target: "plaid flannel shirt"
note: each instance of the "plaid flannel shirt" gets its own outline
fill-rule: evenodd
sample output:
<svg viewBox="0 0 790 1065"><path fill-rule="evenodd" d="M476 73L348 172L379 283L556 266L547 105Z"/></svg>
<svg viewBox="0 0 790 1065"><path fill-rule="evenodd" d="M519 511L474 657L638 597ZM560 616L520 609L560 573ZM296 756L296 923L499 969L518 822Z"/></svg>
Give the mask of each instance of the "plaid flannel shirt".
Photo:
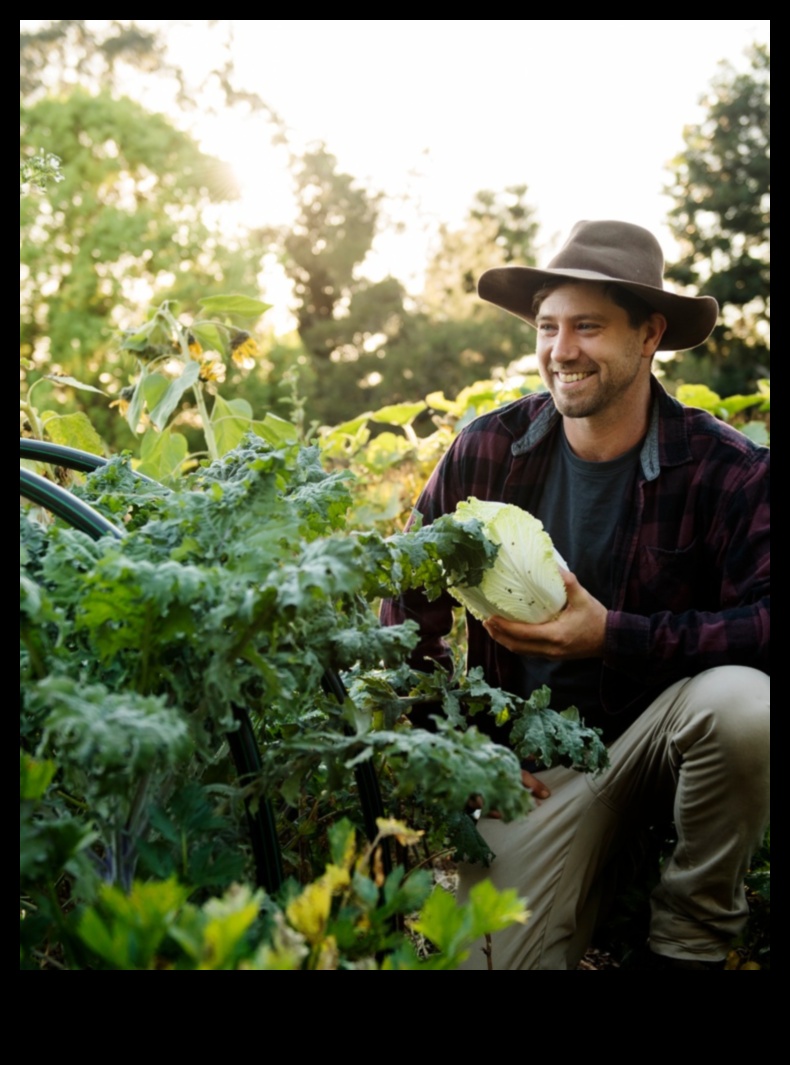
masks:
<svg viewBox="0 0 790 1065"><path fill-rule="evenodd" d="M652 413L631 495L622 501L614 546L614 598L608 613L599 691L606 735L618 734L671 682L723 664L744 664L769 672L769 452L707 413L680 405L652 378ZM531 498L539 497L560 418L549 393L533 394L476 419L460 433L431 477L415 508L428 523L469 497L513 503L529 511ZM394 625L412 617L420 624L421 640L410 661L415 668L433 669L432 659L449 668L452 662L445 639L451 629L454 601L447 594L430 604L420 590L382 604L381 622ZM491 639L480 624L468 615L468 668L481 665L488 683L524 695L524 662Z"/></svg>

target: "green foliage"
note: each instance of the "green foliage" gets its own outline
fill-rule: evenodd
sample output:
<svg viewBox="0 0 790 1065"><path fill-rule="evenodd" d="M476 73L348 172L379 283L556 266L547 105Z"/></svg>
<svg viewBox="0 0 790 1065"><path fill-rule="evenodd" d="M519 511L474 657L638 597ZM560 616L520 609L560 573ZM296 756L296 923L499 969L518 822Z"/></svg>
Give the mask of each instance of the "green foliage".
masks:
<svg viewBox="0 0 790 1065"><path fill-rule="evenodd" d="M166 492L131 476L128 460L115 460L89 477L79 493L126 530L124 538L95 542L74 530L55 528L47 535L26 519L22 526L22 876L37 916L25 929L29 962L47 935L60 938L74 968L89 963L112 968L159 967L163 952L178 967L231 967L239 961L234 946L223 947L208 903L172 924L185 896L164 886L129 888L142 871L163 881L176 876L192 890L219 892L245 873L238 815L239 789L232 781L222 736L234 726L233 706L244 705L253 713L264 749L265 773L247 784L247 796L267 794L314 851L310 863L321 869L327 851L317 824L336 822L349 801L354 766L373 758L388 789L388 803L409 803L438 840L457 827L470 793L479 792L506 817L520 816L529 805L516 756L466 725L466 713L517 714L519 701L485 686L480 678L408 675L401 663L415 641L413 625L381 629L366 600L419 585L436 594L456 575L478 580L494 552L478 530L448 521L394 536L342 532L350 499L347 472L323 470L317 448L270 444L251 435L235 451ZM285 916L310 946L298 964L310 968L341 967L360 950L370 960L389 942L388 919L419 906L417 884L399 874L370 887L360 869L349 875L350 896L313 885L302 906L324 913L320 945L288 901ZM88 906L67 933L51 900L57 884L73 878L75 895ZM409 725L407 710L426 699L447 706L447 718L433 734ZM323 693L320 680L328 666L347 669L351 695L343 705ZM249 966L282 967L284 958L272 939ZM414 967L413 951L401 942L390 966ZM305 795L315 813L304 821L293 818ZM455 967L461 948L454 938L454 952L432 967ZM212 965L204 965L207 939L217 936ZM390 410L385 415L408 426L410 411ZM464 852L485 859L489 854L479 841ZM335 930L329 932L335 897L342 897ZM376 935L351 932L360 921ZM364 903L364 918L345 913Z"/></svg>
<svg viewBox="0 0 790 1065"><path fill-rule="evenodd" d="M745 392L769 372L770 267L769 263L770 191L769 119L770 113L770 54L766 45L754 45L749 51L750 68L740 73L724 63L702 102L708 111L702 123L684 130L685 149L672 164L673 179L668 191L675 201L669 224L682 246L682 258L668 270L668 276L718 300L722 310L721 320L709 341L668 371L687 380L702 380L721 393Z"/></svg>
<svg viewBox="0 0 790 1065"><path fill-rule="evenodd" d="M441 389L453 395L498 368L506 367L533 350L533 333L526 324L477 299L476 280L487 267L513 262L534 262L533 244L536 230L532 209L525 203L526 187L519 185L499 195L485 191L478 194L462 230L440 229L435 252L428 265L424 289L413 310L404 307L402 288L391 277L375 285L359 281L346 308L335 310L330 321L303 336L308 347L318 355L315 341L320 339L321 351L314 394L308 408L321 422L336 423L364 405L374 406L399 404Z"/></svg>
<svg viewBox="0 0 790 1065"><path fill-rule="evenodd" d="M403 286L392 276L373 283L364 277L364 264L376 231L381 197L361 189L350 175L339 172L335 158L321 145L291 159L299 218L291 230L267 230L264 235L273 251L280 253L288 276L293 278L300 337L312 360L303 376L309 417L328 425L344 421L363 406L377 407L406 402L440 388L454 394L497 367L505 367L533 349L530 327L476 299L476 279L485 268L511 262L533 263L536 226L533 209L526 204L526 186L514 186L499 194L484 190L476 196L464 228L456 233L442 228L426 276L425 289L413 308L405 306Z"/></svg>
<svg viewBox="0 0 790 1065"><path fill-rule="evenodd" d="M67 367L68 373L91 384L103 380L112 391L122 386L121 369L111 343L115 329L156 295L181 297L192 303L220 284L229 289L256 291L257 254L250 247L227 250L202 220L206 206L237 195L229 167L203 154L191 138L175 129L163 116L150 113L131 101L76 90L66 97L46 98L21 109L23 144L43 144L63 161L63 181L49 187L46 199L29 196L21 201L21 349L37 366ZM101 435L115 440L117 431L104 413L93 418ZM69 395L61 388L51 393L59 403Z"/></svg>
<svg viewBox="0 0 790 1065"><path fill-rule="evenodd" d="M436 249L428 265L422 303L434 320L462 320L478 317L494 317L506 332L508 324L501 314L477 298L477 280L486 269L510 264L528 266L536 265L535 253L538 229L534 209L526 203L527 185L509 187L500 193L482 189L477 193L470 208L463 228L454 231L445 226L440 227Z"/></svg>
<svg viewBox="0 0 790 1065"><path fill-rule="evenodd" d="M200 300L207 310L222 318L197 318L186 324L176 317L176 308L171 300L159 305L144 324L123 332L120 349L136 356L138 373L134 384L126 388L118 405L133 433L143 431L139 472L165 483L176 476L187 459L187 438L173 429L175 411L186 406L185 396L192 394L207 453L213 460L234 449L251 430L275 445L296 440L294 427L271 414L257 422L246 399L224 400L216 391L216 382L224 379L228 365L253 366L259 351L256 340L245 330L233 324L233 319L253 320L269 309L269 305L246 296L230 294ZM210 415L205 395L215 396ZM203 343L212 344L212 349L204 350ZM41 420L48 427L45 414Z"/></svg>
<svg viewBox="0 0 790 1065"><path fill-rule="evenodd" d="M767 447L769 443L768 420L770 413L770 381L763 379L758 382L758 392L747 395L734 395L723 398L705 385L699 384L679 385L675 396L683 403L706 410L718 418L736 425L741 431L756 443Z"/></svg>
<svg viewBox="0 0 790 1065"><path fill-rule="evenodd" d="M529 915L513 890L498 893L489 881L484 881L471 888L468 907L458 908L451 897L445 892L437 891L427 901L414 928L436 944L444 956L451 958L462 952L464 957L468 956L468 946L477 939L507 927L514 923L526 921ZM448 967L440 964L437 968Z"/></svg>
<svg viewBox="0 0 790 1065"><path fill-rule="evenodd" d="M34 31L20 32L20 95L27 100L41 95L47 85L61 89L78 83L84 85L89 83L94 87L112 84L117 67L130 66L144 72L165 67L161 43L155 33L141 29L133 22L124 24L112 19L104 31L88 26L85 20L51 20Z"/></svg>
<svg viewBox="0 0 790 1065"><path fill-rule="evenodd" d="M382 531L403 529L409 517L415 499L457 432L477 416L543 386L536 374L528 377L514 376L507 381L484 380L465 388L453 399L447 399L442 390L427 395L424 403L389 404L377 411L369 411L345 422L319 430L319 441L324 459L342 468L348 467L356 475L351 487L355 502L347 520L358 529L374 527ZM435 430L428 436L419 436L414 426L429 410ZM396 431L380 431L374 436L376 428L384 424L392 426Z"/></svg>
<svg viewBox="0 0 790 1065"><path fill-rule="evenodd" d="M20 193L24 193L31 187L44 191L51 182L57 183L64 180L61 159L50 152L41 152L33 155L20 163Z"/></svg>
<svg viewBox="0 0 790 1065"><path fill-rule="evenodd" d="M134 884L128 892L103 884L93 904L83 907L71 927L84 959L76 968L124 970L333 970L454 969L466 957L473 940L525 919L524 905L512 892L498 893L489 882L477 886L466 905L459 907L451 896L438 887L432 893L430 875L418 872L406 878L400 866L385 878L376 865L377 850L385 839L396 836L404 845L418 836L397 821L380 820L378 838L358 852L353 826L340 820L331 831L332 860L320 877L300 890L294 887L283 903L238 885L198 906L188 901L189 891L174 879ZM440 952L421 959L404 933L395 930L395 920L411 917L413 927Z"/></svg>

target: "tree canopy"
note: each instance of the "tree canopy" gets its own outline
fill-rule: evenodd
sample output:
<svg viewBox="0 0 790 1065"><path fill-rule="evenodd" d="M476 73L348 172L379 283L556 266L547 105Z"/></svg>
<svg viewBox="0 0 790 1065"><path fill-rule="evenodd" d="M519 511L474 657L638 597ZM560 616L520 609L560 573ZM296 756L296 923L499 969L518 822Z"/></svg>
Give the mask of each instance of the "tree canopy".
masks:
<svg viewBox="0 0 790 1065"><path fill-rule="evenodd" d="M206 205L234 197L236 189L228 166L202 152L188 135L175 129L164 116L149 113L131 100L77 90L64 98L45 98L21 111L22 140L29 152L43 147L63 161L63 181L50 187L45 196L26 196L20 204L21 304L20 331L21 352L39 366L46 360L70 374L105 386L115 375L108 373L108 361L117 360L112 336L156 299L179 298L189 305L217 289L257 292L258 249L247 247L228 248L203 220Z"/></svg>
<svg viewBox="0 0 790 1065"><path fill-rule="evenodd" d="M707 109L705 120L684 130L685 149L672 163L673 178L668 190L676 203L670 214L670 225L683 250L681 258L668 269L668 276L681 283L694 286L700 294L713 295L722 307L720 322L709 341L674 369L688 379L703 380L724 394L748 390L758 378L769 375L770 262L769 257L770 217L770 56L766 45L754 45L749 51L749 69L740 73L725 62L702 101Z"/></svg>

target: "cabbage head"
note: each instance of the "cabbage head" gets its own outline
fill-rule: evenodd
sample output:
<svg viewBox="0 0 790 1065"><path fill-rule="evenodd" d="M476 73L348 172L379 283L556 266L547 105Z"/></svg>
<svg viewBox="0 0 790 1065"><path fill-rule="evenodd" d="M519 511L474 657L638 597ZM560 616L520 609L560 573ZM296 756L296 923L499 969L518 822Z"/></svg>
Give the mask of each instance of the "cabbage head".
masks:
<svg viewBox="0 0 790 1065"><path fill-rule="evenodd" d="M475 518L481 523L484 534L499 547L493 567L484 572L481 582L475 587L457 585L449 588L450 593L463 604L474 617L482 621L495 614L509 620L540 624L555 618L566 604L566 592L559 566L568 568L540 521L528 512L514 505L480 500L471 497L457 506L453 518L461 523Z"/></svg>

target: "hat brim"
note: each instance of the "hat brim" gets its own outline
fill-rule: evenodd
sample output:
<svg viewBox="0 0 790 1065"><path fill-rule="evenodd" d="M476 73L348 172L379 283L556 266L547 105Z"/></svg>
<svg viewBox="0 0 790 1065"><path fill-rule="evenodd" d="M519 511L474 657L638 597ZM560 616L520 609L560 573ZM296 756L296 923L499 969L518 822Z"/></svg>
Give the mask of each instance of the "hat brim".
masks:
<svg viewBox="0 0 790 1065"><path fill-rule="evenodd" d="M508 311L535 326L535 318L532 308L535 295L546 284L565 278L572 280L613 283L635 294L667 318L667 328L657 350L683 351L696 347L706 340L714 328L718 315L718 302L710 296L686 297L665 290L588 270L566 268L541 270L527 267L508 266L489 270L482 275L478 284L478 292L481 298Z"/></svg>

